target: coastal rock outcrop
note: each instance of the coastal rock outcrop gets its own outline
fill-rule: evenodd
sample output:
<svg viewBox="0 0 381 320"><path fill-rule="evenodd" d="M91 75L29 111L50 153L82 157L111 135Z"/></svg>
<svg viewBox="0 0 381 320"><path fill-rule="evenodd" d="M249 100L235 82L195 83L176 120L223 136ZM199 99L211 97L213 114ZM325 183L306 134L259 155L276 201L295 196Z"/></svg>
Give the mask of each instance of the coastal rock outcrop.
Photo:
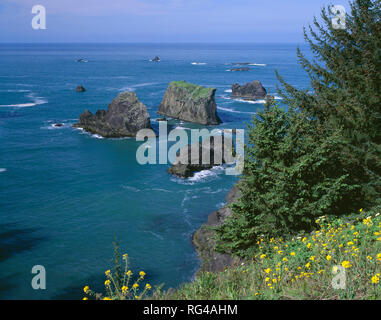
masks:
<svg viewBox="0 0 381 320"><path fill-rule="evenodd" d="M94 134L98 134L106 138L129 137L134 137L139 130L147 128L151 130L150 119L146 106L140 102L134 92L123 92L118 95L111 103L108 107L107 111L103 110L98 110L94 115L88 110L81 114L79 118L79 122L72 126L79 128L83 128L84 130Z"/></svg>
<svg viewBox="0 0 381 320"><path fill-rule="evenodd" d="M263 99L266 97L267 93L266 89L262 86L261 82L257 80L253 81L244 85L240 85L236 83L232 84L232 89L231 98L240 98L246 100L252 100Z"/></svg>
<svg viewBox="0 0 381 320"><path fill-rule="evenodd" d="M160 62L160 58L157 56L156 56L150 61L155 62Z"/></svg>
<svg viewBox="0 0 381 320"><path fill-rule="evenodd" d="M240 193L237 183L229 192L226 198L227 204L218 210L210 214L206 223L198 230L193 235L192 241L202 261L202 265L199 271L206 272L218 272L222 271L227 267L232 265L241 263L241 260L233 257L229 254L218 253L215 249L216 244L214 239L215 231L211 228L219 226L225 221L225 219L231 216L232 212L228 205L239 199Z"/></svg>
<svg viewBox="0 0 381 320"><path fill-rule="evenodd" d="M190 145L190 144L181 149L176 160L176 163L171 166L168 170L169 173L181 178L188 178L193 176L195 172L198 172L204 170L208 170L215 166L218 166L224 164L231 164L234 160L234 148L232 139L224 136L220 137L219 144L212 135L210 139L210 148L202 143ZM208 150L210 155L207 163L203 160L203 156L208 157Z"/></svg>
<svg viewBox="0 0 381 320"><path fill-rule="evenodd" d="M168 88L164 96L162 103L160 104L158 114L177 119L189 122L197 123L203 125L216 125L221 123L221 121L217 114L217 106L215 100L215 96L216 88L208 88L185 82L186 81L176 81L170 83Z"/></svg>
<svg viewBox="0 0 381 320"><path fill-rule="evenodd" d="M78 85L76 89L76 92L85 92L86 90L82 85Z"/></svg>
<svg viewBox="0 0 381 320"><path fill-rule="evenodd" d="M234 72L238 72L247 71L251 70L247 67L243 67L241 68L233 68L228 71Z"/></svg>

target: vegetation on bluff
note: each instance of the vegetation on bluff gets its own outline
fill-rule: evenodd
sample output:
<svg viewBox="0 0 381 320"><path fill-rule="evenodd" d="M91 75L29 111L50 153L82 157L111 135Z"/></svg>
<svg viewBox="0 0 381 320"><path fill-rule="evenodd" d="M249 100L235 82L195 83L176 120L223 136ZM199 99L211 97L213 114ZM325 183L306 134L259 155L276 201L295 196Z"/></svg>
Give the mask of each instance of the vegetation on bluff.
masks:
<svg viewBox="0 0 381 320"><path fill-rule="evenodd" d="M153 297L159 299L381 299L381 90L381 54L381 5L379 0L354 0L351 4L351 14L346 17L346 29L335 29L332 25L333 15L322 9L322 24L314 20L315 29L310 28L310 36L305 30L305 38L315 56L315 61L311 62L298 50L299 61L310 77L311 89L302 90L295 88L278 75L282 87L280 93L289 107L288 111L281 110L278 105L271 104L253 118L249 128L244 171L240 188L242 196L232 207L233 214L216 231L216 239L220 251L243 257L247 261L240 266L231 267L220 273L202 273L191 283L183 285L179 290L155 291ZM172 84L193 91L195 87L184 82Z"/></svg>
<svg viewBox="0 0 381 320"><path fill-rule="evenodd" d="M287 240L283 238L259 238L255 244L256 252L246 263L239 266L227 268L224 272L216 273L201 273L195 281L184 285L179 289L166 292L156 292L153 298L160 299L189 300L204 300L291 299L381 299L381 207L377 210L366 212L364 210L344 219L332 219L328 217L320 217L316 222L319 229L309 234L296 236Z"/></svg>
<svg viewBox="0 0 381 320"><path fill-rule="evenodd" d="M175 88L181 88L182 90L186 90L187 93L190 94L193 99L208 98L215 89L213 88L208 88L194 84L183 81L172 81L169 86Z"/></svg>
<svg viewBox="0 0 381 320"><path fill-rule="evenodd" d="M281 235L290 235L302 231L310 231L316 228L315 219L323 215L343 216L361 208L371 209L381 202L381 107L380 74L381 56L379 52L381 45L381 10L379 1L357 0L351 4L353 15L346 18L346 30L332 28L332 16L322 9L323 26L315 20L314 24L318 31L309 28L314 42L305 31L306 39L317 59L310 63L298 49L299 62L311 78L311 89L301 91L288 84L278 75L283 88L279 91L289 105L289 111L280 110L277 106L268 106L253 119L248 131L248 142L246 146L245 169L240 187L243 196L232 206L233 215L216 231L220 250L242 256L252 256L258 238L263 235L268 238Z"/></svg>

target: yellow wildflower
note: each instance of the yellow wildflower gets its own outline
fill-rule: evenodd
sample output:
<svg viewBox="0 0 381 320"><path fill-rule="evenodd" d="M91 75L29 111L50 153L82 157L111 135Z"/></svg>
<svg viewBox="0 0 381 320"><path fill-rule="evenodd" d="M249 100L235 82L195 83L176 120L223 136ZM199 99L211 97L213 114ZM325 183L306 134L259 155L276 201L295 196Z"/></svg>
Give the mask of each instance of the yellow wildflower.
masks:
<svg viewBox="0 0 381 320"><path fill-rule="evenodd" d="M143 271L140 271L139 275L142 277L143 277L147 274Z"/></svg>
<svg viewBox="0 0 381 320"><path fill-rule="evenodd" d="M379 282L379 276L376 275L372 277L371 280L373 284L378 284Z"/></svg>
<svg viewBox="0 0 381 320"><path fill-rule="evenodd" d="M353 265L352 264L351 265L349 261L343 261L341 265L345 268L349 268Z"/></svg>
<svg viewBox="0 0 381 320"><path fill-rule="evenodd" d="M150 290L152 288L150 284L146 284L146 289Z"/></svg>
<svg viewBox="0 0 381 320"><path fill-rule="evenodd" d="M110 270L106 270L108 271L105 271L105 275L108 276L109 276L111 271Z"/></svg>
<svg viewBox="0 0 381 320"><path fill-rule="evenodd" d="M87 293L89 289L89 286L85 286L83 289L84 292Z"/></svg>

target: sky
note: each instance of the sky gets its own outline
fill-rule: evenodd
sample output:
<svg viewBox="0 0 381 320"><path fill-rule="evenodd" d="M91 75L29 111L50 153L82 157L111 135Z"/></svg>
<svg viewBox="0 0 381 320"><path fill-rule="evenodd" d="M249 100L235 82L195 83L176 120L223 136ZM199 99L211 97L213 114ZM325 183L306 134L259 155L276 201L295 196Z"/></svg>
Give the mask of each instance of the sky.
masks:
<svg viewBox="0 0 381 320"><path fill-rule="evenodd" d="M341 4L349 10L348 0L202 0L0 0L0 42L160 42L252 42L303 42L303 26L308 26L312 21L314 16L318 16L322 7L331 4ZM34 30L31 23L34 16L31 8L36 5L43 5L46 9L46 30Z"/></svg>

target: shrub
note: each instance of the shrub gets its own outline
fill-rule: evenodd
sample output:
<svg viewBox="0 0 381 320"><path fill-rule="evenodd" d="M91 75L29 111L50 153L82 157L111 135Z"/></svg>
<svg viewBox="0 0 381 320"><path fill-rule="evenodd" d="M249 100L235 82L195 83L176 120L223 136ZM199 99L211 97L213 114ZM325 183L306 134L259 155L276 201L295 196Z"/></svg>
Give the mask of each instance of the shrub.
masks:
<svg viewBox="0 0 381 320"><path fill-rule="evenodd" d="M236 267L226 268L224 272L216 273L201 273L194 282L184 285L178 290L154 296L158 299L211 300L220 300L253 299L257 300L276 299L306 299L311 300L324 299L381 299L381 216L380 207L376 210L366 212L362 210L356 214L342 219L329 216L320 217L316 222L320 229L307 234L301 234L289 240L282 238L259 239L255 247L255 252L248 262ZM332 285L334 278L338 274L338 270L345 273L345 287L336 290Z"/></svg>

